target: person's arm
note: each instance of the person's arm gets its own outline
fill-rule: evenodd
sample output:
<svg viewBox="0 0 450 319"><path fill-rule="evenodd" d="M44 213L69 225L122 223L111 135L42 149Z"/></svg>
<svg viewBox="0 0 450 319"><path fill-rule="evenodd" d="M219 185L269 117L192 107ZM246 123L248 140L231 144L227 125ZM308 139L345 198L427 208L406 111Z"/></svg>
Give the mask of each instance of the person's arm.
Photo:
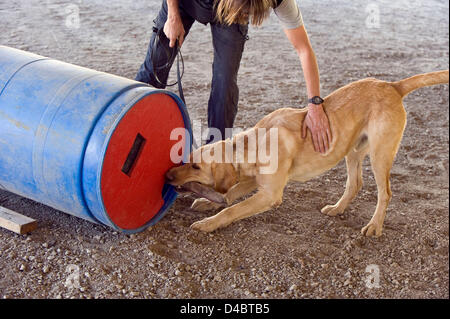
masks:
<svg viewBox="0 0 450 319"><path fill-rule="evenodd" d="M307 87L308 99L309 99L315 96L320 96L320 83L319 72L315 54L310 43L307 33L303 25L293 29L284 29L285 34L294 47L300 59ZM315 151L323 153L327 152L331 143L332 139L331 131L329 125L328 117L324 111L322 105L317 105L310 103L309 108L302 127L302 137L305 138L307 134L307 129L309 129L311 133Z"/></svg>
<svg viewBox="0 0 450 319"><path fill-rule="evenodd" d="M167 0L168 12L168 17L163 30L166 36L170 41L169 46L174 47L178 38L179 44L181 46L184 40L185 31L180 14L179 9L179 0Z"/></svg>

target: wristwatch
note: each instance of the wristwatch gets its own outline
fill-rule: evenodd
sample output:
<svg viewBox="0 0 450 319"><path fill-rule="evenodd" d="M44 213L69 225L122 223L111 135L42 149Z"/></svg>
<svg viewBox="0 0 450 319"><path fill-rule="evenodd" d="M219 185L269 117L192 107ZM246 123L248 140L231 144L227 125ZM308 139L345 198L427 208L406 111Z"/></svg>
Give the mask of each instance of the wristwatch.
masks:
<svg viewBox="0 0 450 319"><path fill-rule="evenodd" d="M325 101L319 96L316 96L312 97L312 98L308 100L308 102L313 104L318 105L322 104Z"/></svg>

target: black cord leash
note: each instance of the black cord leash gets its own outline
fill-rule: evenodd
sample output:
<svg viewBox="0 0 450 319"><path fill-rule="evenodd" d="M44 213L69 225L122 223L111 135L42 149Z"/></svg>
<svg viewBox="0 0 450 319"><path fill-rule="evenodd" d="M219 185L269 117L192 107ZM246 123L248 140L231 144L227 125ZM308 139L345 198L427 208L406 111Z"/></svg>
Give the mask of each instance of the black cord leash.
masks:
<svg viewBox="0 0 450 319"><path fill-rule="evenodd" d="M152 47L151 56L153 70L153 74L155 79L162 87L178 85L179 97L187 107L184 95L181 80L184 74L184 61L179 44L178 39L176 41L175 50L166 45L161 40L161 36L164 30L153 27L153 31L157 33L156 34ZM173 83L169 84L165 83L159 79L158 75L158 71L164 70L162 71L169 73L171 66L175 60L175 56L177 60L177 81ZM163 48L167 58L167 63L160 66L156 66L155 63L154 54L158 47L159 44ZM197 144L193 136L191 136L194 148L198 148ZM180 60L182 65L182 70L181 72L180 65Z"/></svg>
<svg viewBox="0 0 450 319"><path fill-rule="evenodd" d="M178 88L180 92L180 96L185 103L181 84L181 80L184 74L184 62L182 54L180 49L178 39L176 42L175 48L171 48L162 41L161 42L161 37L163 34L163 30L153 27L153 31L157 33L156 34L153 45L152 44L151 58L153 70L153 74L155 79L160 86L167 87L173 86L178 84ZM168 73L176 57L177 59L177 81L168 85L166 81L161 81L157 73L161 71L166 71ZM155 65L155 54L159 46L164 50L167 60L165 64L158 66ZM180 63L180 59L182 64L182 71L181 73L179 65Z"/></svg>
<svg viewBox="0 0 450 319"><path fill-rule="evenodd" d="M181 79L184 74L184 61L182 56L181 51L178 45L178 39L176 42L177 49L178 47L177 62L177 79L178 89L180 97L186 106L186 102L184 96ZM180 59L181 59L183 67L183 73L180 73Z"/></svg>

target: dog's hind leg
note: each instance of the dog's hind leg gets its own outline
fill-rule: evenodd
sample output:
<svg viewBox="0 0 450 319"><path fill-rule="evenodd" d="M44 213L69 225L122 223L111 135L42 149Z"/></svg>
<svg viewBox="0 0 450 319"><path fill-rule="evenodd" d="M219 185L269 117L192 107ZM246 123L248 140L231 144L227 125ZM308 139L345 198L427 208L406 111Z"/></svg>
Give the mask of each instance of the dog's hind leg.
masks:
<svg viewBox="0 0 450 319"><path fill-rule="evenodd" d="M406 122L406 114L403 108L403 113L400 112L384 116L384 120L378 120L371 128L369 124L370 159L378 190L378 197L376 209L374 214L370 221L366 226L362 228L361 233L366 236L380 237L382 233L382 229L388 205L392 196L389 179L390 175L390 171L399 146L401 141Z"/></svg>
<svg viewBox="0 0 450 319"><path fill-rule="evenodd" d="M322 208L321 212L329 216L334 216L343 214L345 210L350 203L361 189L363 184L362 173L362 167L363 161L369 150L369 146L367 142L367 138L365 138L364 145L358 145L356 149L352 149L346 156L347 173L347 177L346 186L344 193L337 203L333 205L328 205Z"/></svg>

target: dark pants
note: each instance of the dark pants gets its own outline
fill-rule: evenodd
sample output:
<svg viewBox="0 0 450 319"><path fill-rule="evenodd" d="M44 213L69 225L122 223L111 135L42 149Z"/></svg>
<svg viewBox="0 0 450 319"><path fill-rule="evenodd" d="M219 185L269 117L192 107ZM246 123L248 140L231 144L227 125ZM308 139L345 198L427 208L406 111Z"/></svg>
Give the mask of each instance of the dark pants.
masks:
<svg viewBox="0 0 450 319"><path fill-rule="evenodd" d="M236 116L239 94L239 90L237 84L237 76L245 42L247 39L248 25L241 25L235 24L228 26L209 21L211 29L214 52L214 57L212 69L213 73L210 96L208 104L208 128L217 128L222 134L221 139L225 138L225 128L232 128ZM155 27L151 36L150 42L145 60L141 66L136 77L136 81L145 82L157 88L166 88L155 79L153 67L164 66L167 62L171 67L173 60L168 62L168 56L166 51L160 45L154 53L154 60L152 64L151 57L152 47L157 30L163 29L167 18L167 5L166 0L164 0L160 11L157 17L154 21ZM180 13L186 34L186 38L192 25L199 18L191 16L180 6ZM158 78L162 83L166 83L168 78L169 68L166 71L157 69ZM163 32L160 41L164 41L167 48L169 40L168 41Z"/></svg>

